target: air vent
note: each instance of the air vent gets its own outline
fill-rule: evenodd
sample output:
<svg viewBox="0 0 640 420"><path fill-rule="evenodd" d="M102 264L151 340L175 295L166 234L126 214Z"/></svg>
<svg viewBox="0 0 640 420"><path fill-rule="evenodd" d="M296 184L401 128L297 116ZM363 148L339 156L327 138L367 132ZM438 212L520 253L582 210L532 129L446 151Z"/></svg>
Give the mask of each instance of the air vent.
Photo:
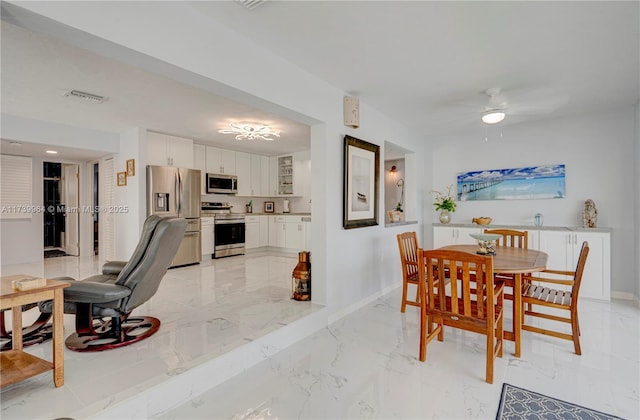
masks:
<svg viewBox="0 0 640 420"><path fill-rule="evenodd" d="M266 1L267 0L235 0L239 3L246 8L250 10L251 10L257 7Z"/></svg>
<svg viewBox="0 0 640 420"><path fill-rule="evenodd" d="M64 96L82 100L94 103L99 104L107 100L101 96L88 93L75 90L65 92Z"/></svg>

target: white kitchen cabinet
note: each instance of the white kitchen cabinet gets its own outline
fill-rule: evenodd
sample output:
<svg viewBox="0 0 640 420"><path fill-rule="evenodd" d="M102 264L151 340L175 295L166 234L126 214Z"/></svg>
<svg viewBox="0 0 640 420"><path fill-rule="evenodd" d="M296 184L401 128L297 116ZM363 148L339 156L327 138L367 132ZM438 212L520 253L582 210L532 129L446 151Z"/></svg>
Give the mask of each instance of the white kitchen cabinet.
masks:
<svg viewBox="0 0 640 420"><path fill-rule="evenodd" d="M236 163L235 167L238 180L238 186L237 195L246 197L253 196L252 187L251 183L252 179L251 154L243 152L235 152Z"/></svg>
<svg viewBox="0 0 640 420"><path fill-rule="evenodd" d="M209 260L214 252L214 217L201 217L201 253L204 258L202 259L208 258Z"/></svg>
<svg viewBox="0 0 640 420"><path fill-rule="evenodd" d="M236 175L236 152L231 150L207 146L206 151L206 163L207 173L219 174Z"/></svg>
<svg viewBox="0 0 640 420"><path fill-rule="evenodd" d="M449 245L464 244L477 244L477 241L468 235L482 233L484 229L477 227L458 227L442 225L433 225L433 236L434 248L437 248Z"/></svg>
<svg viewBox="0 0 640 420"><path fill-rule="evenodd" d="M269 246L269 216L259 216L259 225L260 229L259 244L260 247L264 247Z"/></svg>
<svg viewBox="0 0 640 420"><path fill-rule="evenodd" d="M257 197L272 196L269 192L269 157L241 152L236 152L236 174L238 177L238 196Z"/></svg>
<svg viewBox="0 0 640 420"><path fill-rule="evenodd" d="M149 165L170 166L189 168L194 168L193 140L151 132L147 132L147 161Z"/></svg>
<svg viewBox="0 0 640 420"><path fill-rule="evenodd" d="M206 194L206 146L199 144L193 144L193 156L194 168L201 171L201 195Z"/></svg>
<svg viewBox="0 0 640 420"><path fill-rule="evenodd" d="M302 216L285 216L285 247L298 250L304 250L306 245L305 240L305 230L306 224L302 220Z"/></svg>
<svg viewBox="0 0 640 420"><path fill-rule="evenodd" d="M252 249L260 247L260 216L245 216L245 249Z"/></svg>
<svg viewBox="0 0 640 420"><path fill-rule="evenodd" d="M270 158L269 183L269 191L272 195L279 196L310 196L310 167L311 163L310 156L310 151L304 151L291 154L283 155Z"/></svg>
<svg viewBox="0 0 640 420"><path fill-rule="evenodd" d="M251 154L251 182L252 196L269 196L269 158L266 156Z"/></svg>
<svg viewBox="0 0 640 420"><path fill-rule="evenodd" d="M588 241L590 249L583 274L580 292L580 297L610 301L611 270L610 263L610 233L599 231L566 231L540 230L539 235L540 250L548 254L547 268L552 269L574 271L576 266L583 241Z"/></svg>
<svg viewBox="0 0 640 420"><path fill-rule="evenodd" d="M286 243L286 235L285 231L286 227L286 216L269 216L269 246L278 247L284 248Z"/></svg>

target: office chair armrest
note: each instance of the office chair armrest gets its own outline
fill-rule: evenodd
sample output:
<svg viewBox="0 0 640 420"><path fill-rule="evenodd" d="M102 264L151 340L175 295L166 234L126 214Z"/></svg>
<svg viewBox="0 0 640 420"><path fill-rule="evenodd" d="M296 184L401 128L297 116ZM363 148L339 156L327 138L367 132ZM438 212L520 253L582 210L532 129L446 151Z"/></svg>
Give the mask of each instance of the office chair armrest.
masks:
<svg viewBox="0 0 640 420"><path fill-rule="evenodd" d="M122 270L128 262L126 261L107 261L102 267L102 274L109 275L118 275Z"/></svg>
<svg viewBox="0 0 640 420"><path fill-rule="evenodd" d="M130 295L131 289L124 286L106 283L102 283L87 281L79 281L64 289L64 298L65 302L84 303L104 303L117 301Z"/></svg>

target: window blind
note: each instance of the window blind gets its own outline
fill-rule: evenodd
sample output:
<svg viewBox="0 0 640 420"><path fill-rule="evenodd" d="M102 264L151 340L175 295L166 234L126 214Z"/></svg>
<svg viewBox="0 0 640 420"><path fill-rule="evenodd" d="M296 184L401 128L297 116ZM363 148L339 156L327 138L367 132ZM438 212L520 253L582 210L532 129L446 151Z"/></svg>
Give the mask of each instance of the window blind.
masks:
<svg viewBox="0 0 640 420"><path fill-rule="evenodd" d="M8 155L0 155L0 218L10 219L13 218L31 218L36 210L32 204L32 159L27 157Z"/></svg>

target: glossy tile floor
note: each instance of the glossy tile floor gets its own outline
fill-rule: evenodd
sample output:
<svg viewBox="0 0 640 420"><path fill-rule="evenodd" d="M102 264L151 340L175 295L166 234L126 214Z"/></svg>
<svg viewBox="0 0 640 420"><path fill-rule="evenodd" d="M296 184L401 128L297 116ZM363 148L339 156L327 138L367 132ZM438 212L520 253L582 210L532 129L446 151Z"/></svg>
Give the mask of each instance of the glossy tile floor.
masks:
<svg viewBox="0 0 640 420"><path fill-rule="evenodd" d="M406 314L400 314L400 288L280 351L274 343L258 348L262 362L250 363L254 356L226 360L224 364L243 363L254 366L213 388L210 379L221 365L206 370L207 363L235 354L266 337L288 338L278 333L323 311L321 307L289 300L289 276L296 259L290 256L259 255L221 260L194 267L171 270L154 299L142 312L162 314L163 328L156 336L128 348L97 354L66 353L66 385L56 390L48 374L2 389L2 419L67 417L188 419L351 418L495 418L503 382L629 419L640 419L640 310L630 301L601 302L582 300L580 308L583 356L574 355L571 342L524 332L522 358L513 357L513 343L507 342L503 359L496 359L494 385L484 383L484 337L447 328L444 342L431 342L426 363L418 362L418 309L408 307ZM83 278L99 269L97 263L75 265L58 258L44 270L51 275L69 274ZM161 411L156 408L170 395L182 392L186 387L184 403ZM128 406L118 411L109 408L133 393L142 403L139 411ZM172 381L176 384L149 396L144 391ZM46 355L50 346L46 345L32 351ZM72 328L73 316L65 319L65 328ZM29 267L10 267L14 273Z"/></svg>
<svg viewBox="0 0 640 420"><path fill-rule="evenodd" d="M628 419L640 419L639 387L640 375L640 312L631 302L617 301L610 304L591 301L581 302L582 356L575 356L571 342L524 332L522 358L514 358L514 343L507 343L504 358L496 360L494 385L484 383L484 336L447 329L444 342L431 342L425 364L418 361L418 323L417 308L407 308L406 315L399 312L400 288L389 294L307 338L185 404L158 417L164 419L211 419L370 418L386 419L395 418L495 418L503 381L508 383Z"/></svg>
<svg viewBox="0 0 640 420"><path fill-rule="evenodd" d="M85 418L101 412L110 405L126 399L210 360L260 338L298 319L317 311L320 307L309 302L291 301L291 273L297 262L297 254L262 253L206 261L199 265L169 270L156 294L148 303L134 310L133 314L146 314L158 317L163 322L160 331L149 339L121 349L95 353L77 353L65 349L65 386L55 389L50 372L1 389L1 419L23 418L27 419L66 417ZM82 279L98 272L101 266L95 258L60 257L45 260L45 263L2 266L2 275L21 273L51 277L66 275ZM30 353L51 360L51 341L27 348ZM65 338L74 330L74 315L65 315ZM34 311L23 316L25 325L37 315Z"/></svg>

